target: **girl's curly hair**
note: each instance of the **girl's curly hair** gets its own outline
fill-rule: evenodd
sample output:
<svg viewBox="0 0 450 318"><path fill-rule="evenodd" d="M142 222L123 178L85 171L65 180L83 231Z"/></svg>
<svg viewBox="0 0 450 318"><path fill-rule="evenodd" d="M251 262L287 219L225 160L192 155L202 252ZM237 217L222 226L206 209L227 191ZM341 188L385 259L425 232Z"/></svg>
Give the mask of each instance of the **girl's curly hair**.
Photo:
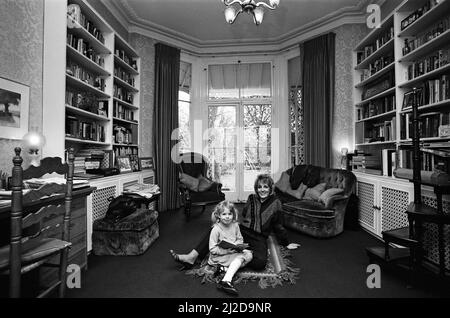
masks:
<svg viewBox="0 0 450 318"><path fill-rule="evenodd" d="M235 223L238 219L238 212L233 203L230 202L226 200L224 200L217 204L213 211L211 215L211 220L213 224L219 222L219 218L221 213L227 208L233 215L233 220Z"/></svg>

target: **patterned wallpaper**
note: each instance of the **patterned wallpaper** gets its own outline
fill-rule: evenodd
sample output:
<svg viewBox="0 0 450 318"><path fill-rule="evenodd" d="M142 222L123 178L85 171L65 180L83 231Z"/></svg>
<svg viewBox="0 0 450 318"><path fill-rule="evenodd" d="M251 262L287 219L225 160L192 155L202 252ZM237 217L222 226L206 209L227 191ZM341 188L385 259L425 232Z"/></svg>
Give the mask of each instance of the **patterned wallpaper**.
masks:
<svg viewBox="0 0 450 318"><path fill-rule="evenodd" d="M12 80L30 86L30 91L29 106L30 110L29 117L29 130L42 131L42 104L43 52L43 26L44 4L43 0L0 0L0 62L0 77ZM10 174L12 166L13 148L20 145L19 141L15 140L4 139L0 137L0 169L6 171Z"/></svg>
<svg viewBox="0 0 450 318"><path fill-rule="evenodd" d="M130 44L137 52L141 59L140 76L140 120L139 118L140 126L140 156L153 156L153 120L154 98L154 78L155 50L154 46L156 42L152 39L142 35L136 34L130 34Z"/></svg>
<svg viewBox="0 0 450 318"><path fill-rule="evenodd" d="M340 150L343 146L349 148L349 151L352 151L351 146L353 142L353 81L352 50L369 31L364 24L348 24L335 29L336 36L335 74L335 103L332 133L332 151L331 166L335 168L340 168L341 157Z"/></svg>

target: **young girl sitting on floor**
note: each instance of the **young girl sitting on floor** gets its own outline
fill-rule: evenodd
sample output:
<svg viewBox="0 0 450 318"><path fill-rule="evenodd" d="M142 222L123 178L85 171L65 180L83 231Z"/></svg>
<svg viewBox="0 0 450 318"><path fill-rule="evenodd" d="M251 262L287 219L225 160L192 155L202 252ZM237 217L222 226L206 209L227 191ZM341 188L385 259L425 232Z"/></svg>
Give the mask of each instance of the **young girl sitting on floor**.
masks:
<svg viewBox="0 0 450 318"><path fill-rule="evenodd" d="M243 238L241 234L237 220L238 216L237 211L233 204L225 200L219 203L215 208L211 216L213 226L210 234L209 245L209 253L208 265L227 267L226 272L222 280L218 284L218 288L230 294L237 295L238 293L232 283L232 279L235 273L242 267L249 263L252 259L252 252L244 248L241 252L231 248L226 248L219 246L221 241L225 241L235 245L243 244Z"/></svg>

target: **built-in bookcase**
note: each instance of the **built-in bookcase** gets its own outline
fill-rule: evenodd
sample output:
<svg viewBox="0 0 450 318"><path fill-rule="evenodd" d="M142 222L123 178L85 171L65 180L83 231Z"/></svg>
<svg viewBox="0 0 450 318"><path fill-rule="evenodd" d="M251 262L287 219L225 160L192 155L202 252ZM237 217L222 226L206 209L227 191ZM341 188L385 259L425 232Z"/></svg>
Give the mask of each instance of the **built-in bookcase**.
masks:
<svg viewBox="0 0 450 318"><path fill-rule="evenodd" d="M65 148L74 147L76 152L86 156L91 150L96 149L112 151L115 156L138 155L139 135L139 112L140 96L139 92L140 80L139 72L140 66L140 58L134 49L120 36L111 27L85 0L68 0L67 5L65 81Z"/></svg>
<svg viewBox="0 0 450 318"><path fill-rule="evenodd" d="M139 77L140 63L140 59L138 55L132 47L117 34L115 36L114 63L114 76L113 99L113 145L114 153L118 156L130 154L138 155L139 117L139 106L140 102L139 97L140 75Z"/></svg>
<svg viewBox="0 0 450 318"><path fill-rule="evenodd" d="M362 154L356 157L371 163L368 165L357 164L353 167L363 172L390 176L395 168L412 168L411 148L411 117L412 89L419 89L422 93L419 101L420 121L420 136L424 146L434 147L447 146L450 139L446 128L450 123L450 91L449 87L450 67L450 0L405 0L382 22L380 28L375 28L354 49L355 150ZM422 156L423 170L432 170L436 168L435 162L439 164L439 159L424 152ZM440 169L449 169L449 167L438 167Z"/></svg>

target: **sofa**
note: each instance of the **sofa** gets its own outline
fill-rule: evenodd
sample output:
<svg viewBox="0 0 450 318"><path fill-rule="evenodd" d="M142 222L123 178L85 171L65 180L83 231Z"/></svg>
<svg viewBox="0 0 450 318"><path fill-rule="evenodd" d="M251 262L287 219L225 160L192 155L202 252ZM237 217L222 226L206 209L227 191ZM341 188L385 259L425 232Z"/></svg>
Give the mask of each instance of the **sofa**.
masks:
<svg viewBox="0 0 450 318"><path fill-rule="evenodd" d="M344 228L344 223L347 206L351 195L355 192L356 182L356 176L351 172L346 170L326 168L310 165L298 165L283 172L280 178L275 184L275 191L282 203L283 209L283 223L287 227L318 238L326 238L333 237L343 232Z"/></svg>

